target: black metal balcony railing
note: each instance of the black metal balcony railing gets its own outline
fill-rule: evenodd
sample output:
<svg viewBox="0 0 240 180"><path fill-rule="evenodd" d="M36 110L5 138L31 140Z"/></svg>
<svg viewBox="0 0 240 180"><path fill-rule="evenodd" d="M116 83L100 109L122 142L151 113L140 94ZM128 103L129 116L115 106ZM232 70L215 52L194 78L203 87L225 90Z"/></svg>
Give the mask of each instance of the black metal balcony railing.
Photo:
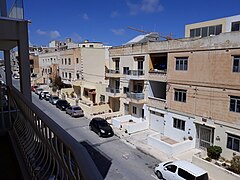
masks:
<svg viewBox="0 0 240 180"><path fill-rule="evenodd" d="M106 89L106 93L107 92L115 94L120 93L120 90L118 89L113 88L109 87L107 87Z"/></svg>
<svg viewBox="0 0 240 180"><path fill-rule="evenodd" d="M8 88L8 109L19 109L13 113L9 114L9 119L12 123L12 130L9 131L10 136L20 153L25 165L28 176L32 179L93 179L91 180L99 179L103 179L86 149L73 138L57 124L31 102L26 99L19 91L14 88Z"/></svg>
<svg viewBox="0 0 240 180"><path fill-rule="evenodd" d="M115 74L120 74L120 70L118 70L108 69L106 73Z"/></svg>
<svg viewBox="0 0 240 180"><path fill-rule="evenodd" d="M144 93L137 93L131 92L127 92L127 97L131 99L140 100L144 99Z"/></svg>

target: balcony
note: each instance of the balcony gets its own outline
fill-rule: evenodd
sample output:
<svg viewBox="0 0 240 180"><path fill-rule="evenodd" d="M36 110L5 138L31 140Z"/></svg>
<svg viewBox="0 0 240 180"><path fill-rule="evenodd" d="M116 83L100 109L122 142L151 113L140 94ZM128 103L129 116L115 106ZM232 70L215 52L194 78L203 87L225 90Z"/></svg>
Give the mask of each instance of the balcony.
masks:
<svg viewBox="0 0 240 180"><path fill-rule="evenodd" d="M118 89L113 88L109 87L108 87L106 89L106 94L111 97L120 97L121 95L120 90Z"/></svg>
<svg viewBox="0 0 240 180"><path fill-rule="evenodd" d="M118 78L122 77L122 73L121 75L120 70L118 70L108 69L106 72L106 77L113 78Z"/></svg>
<svg viewBox="0 0 240 180"><path fill-rule="evenodd" d="M165 70L159 70L155 69L157 70L149 70L149 80L156 81L165 82L167 81L167 77L166 74L167 76L167 71Z"/></svg>
<svg viewBox="0 0 240 180"><path fill-rule="evenodd" d="M0 102L1 106L0 131L1 138L6 137L2 134L8 134L10 138L11 143L16 154L17 161L0 157L2 159L6 159L7 162L12 161L11 163L20 167L22 179L90 179L102 179L102 177L86 149L57 124L30 101L23 96L17 89L4 86L1 86L1 97ZM0 168L6 168L5 171L8 170L5 166Z"/></svg>
<svg viewBox="0 0 240 180"><path fill-rule="evenodd" d="M129 70L126 75L127 79L136 80L144 80L145 78L144 70Z"/></svg>
<svg viewBox="0 0 240 180"><path fill-rule="evenodd" d="M127 99L132 102L138 104L143 104L145 102L144 99L144 93L140 93L128 92L127 95Z"/></svg>

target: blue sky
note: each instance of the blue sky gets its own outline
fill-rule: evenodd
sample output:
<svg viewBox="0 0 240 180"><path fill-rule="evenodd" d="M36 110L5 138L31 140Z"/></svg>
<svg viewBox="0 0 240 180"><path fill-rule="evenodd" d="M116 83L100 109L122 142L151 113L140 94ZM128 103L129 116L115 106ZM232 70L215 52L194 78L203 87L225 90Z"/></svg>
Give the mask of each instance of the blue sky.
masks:
<svg viewBox="0 0 240 180"><path fill-rule="evenodd" d="M167 35L172 32L174 38L184 37L184 27L187 24L219 18L240 14L240 0L203 0L199 1L187 0L67 0L42 0L38 1L28 0L24 0L25 14L25 19L31 20L32 22L29 26L29 40L31 44L42 45L47 45L49 41L54 39L63 40L67 37L71 37L76 43L85 40L102 42L107 45L120 45L128 41L141 33L129 29L126 27L130 26L148 31L154 31L159 32L163 35Z"/></svg>

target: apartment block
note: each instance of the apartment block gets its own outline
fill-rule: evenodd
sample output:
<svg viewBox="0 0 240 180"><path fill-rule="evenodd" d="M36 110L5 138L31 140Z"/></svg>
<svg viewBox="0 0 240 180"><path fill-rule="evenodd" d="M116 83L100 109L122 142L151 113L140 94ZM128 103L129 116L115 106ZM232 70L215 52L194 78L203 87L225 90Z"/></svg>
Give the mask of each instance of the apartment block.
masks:
<svg viewBox="0 0 240 180"><path fill-rule="evenodd" d="M149 128L157 133L156 135L148 138L150 144L163 150L171 149L171 145L167 146L165 140L169 141L175 145L180 153L193 148L205 149L212 145L218 145L222 147L223 151L222 155L230 160L233 154L239 154L240 150L239 141L240 143L240 90L239 82L240 62L240 32L235 32L222 33L216 36L210 36L198 39L190 38L172 40L155 42L139 43L110 48L110 68L105 75L109 78L109 87L110 105L112 109L118 110L125 114L130 116L126 116L127 122L135 121L132 126L144 121L148 123L148 127L142 127L136 130ZM119 118L121 125L118 127L124 127L126 122L125 120ZM116 117L112 122L118 126ZM129 125L125 127L130 130Z"/></svg>
<svg viewBox="0 0 240 180"><path fill-rule="evenodd" d="M208 21L200 22L186 25L185 28L185 37L204 37L209 36L218 35L221 33L227 32L240 31L240 15L235 15L237 16L232 16Z"/></svg>

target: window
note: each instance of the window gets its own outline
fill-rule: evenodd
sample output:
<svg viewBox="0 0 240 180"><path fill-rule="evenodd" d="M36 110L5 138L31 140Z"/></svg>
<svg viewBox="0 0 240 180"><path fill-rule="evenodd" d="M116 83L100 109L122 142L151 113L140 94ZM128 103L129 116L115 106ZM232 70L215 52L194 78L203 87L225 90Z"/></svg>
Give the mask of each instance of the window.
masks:
<svg viewBox="0 0 240 180"><path fill-rule="evenodd" d="M217 35L221 33L222 31L222 25L216 25L214 26L208 26L194 29L190 29L190 37L204 37L212 35Z"/></svg>
<svg viewBox="0 0 240 180"><path fill-rule="evenodd" d="M90 49L91 48L95 47L93 45L89 45Z"/></svg>
<svg viewBox="0 0 240 180"><path fill-rule="evenodd" d="M119 59L117 60L115 60L115 70L119 71Z"/></svg>
<svg viewBox="0 0 240 180"><path fill-rule="evenodd" d="M63 63L63 58L62 60L62 65Z"/></svg>
<svg viewBox="0 0 240 180"><path fill-rule="evenodd" d="M78 65L79 61L78 58L76 58L76 62Z"/></svg>
<svg viewBox="0 0 240 180"><path fill-rule="evenodd" d="M71 73L69 73L69 79L71 79Z"/></svg>
<svg viewBox="0 0 240 180"><path fill-rule="evenodd" d="M185 121L175 118L173 118L173 127L181 130L185 131Z"/></svg>
<svg viewBox="0 0 240 180"><path fill-rule="evenodd" d="M65 78L67 78L67 71L65 74Z"/></svg>
<svg viewBox="0 0 240 180"><path fill-rule="evenodd" d="M80 77L78 73L76 74L77 78L78 80L79 78Z"/></svg>
<svg viewBox="0 0 240 180"><path fill-rule="evenodd" d="M137 114L137 109L134 105L132 111L133 109L132 113L134 114Z"/></svg>
<svg viewBox="0 0 240 180"><path fill-rule="evenodd" d="M62 72L62 77L64 77L64 72Z"/></svg>
<svg viewBox="0 0 240 180"><path fill-rule="evenodd" d="M129 88L128 87L124 87L123 92L124 90L124 94L127 94L125 93L129 92Z"/></svg>
<svg viewBox="0 0 240 180"><path fill-rule="evenodd" d="M230 111L235 112L236 112L240 113L240 97L234 96L230 96Z"/></svg>
<svg viewBox="0 0 240 180"><path fill-rule="evenodd" d="M194 175L193 175L186 171L180 168L178 168L178 175L184 179L188 180L192 180L195 179Z"/></svg>
<svg viewBox="0 0 240 180"><path fill-rule="evenodd" d="M227 134L227 148L230 149L234 150L235 151L240 152L240 136L235 135L231 134Z"/></svg>
<svg viewBox="0 0 240 180"><path fill-rule="evenodd" d="M232 26L231 31L240 31L240 21L236 22L232 22Z"/></svg>
<svg viewBox="0 0 240 180"><path fill-rule="evenodd" d="M71 60L72 59L68 58L68 64L71 65Z"/></svg>
<svg viewBox="0 0 240 180"><path fill-rule="evenodd" d="M177 57L176 60L176 70L187 71L188 69L188 57Z"/></svg>
<svg viewBox="0 0 240 180"><path fill-rule="evenodd" d="M85 47L85 45L82 45L82 47Z"/></svg>
<svg viewBox="0 0 240 180"><path fill-rule="evenodd" d="M101 103L105 102L105 96L104 95L100 95L100 102L103 102Z"/></svg>
<svg viewBox="0 0 240 180"><path fill-rule="evenodd" d="M240 56L234 56L233 59L233 72L240 72Z"/></svg>
<svg viewBox="0 0 240 180"><path fill-rule="evenodd" d="M167 170L173 173L175 173L177 168L177 166L173 165L170 165L166 166Z"/></svg>
<svg viewBox="0 0 240 180"><path fill-rule="evenodd" d="M186 90L176 89L175 88L174 99L175 101L184 102L186 102L186 95L187 91Z"/></svg>
<svg viewBox="0 0 240 180"><path fill-rule="evenodd" d="M128 74L129 70L129 67L123 67L123 74Z"/></svg>
<svg viewBox="0 0 240 180"><path fill-rule="evenodd" d="M67 58L65 58L65 64L67 64Z"/></svg>

